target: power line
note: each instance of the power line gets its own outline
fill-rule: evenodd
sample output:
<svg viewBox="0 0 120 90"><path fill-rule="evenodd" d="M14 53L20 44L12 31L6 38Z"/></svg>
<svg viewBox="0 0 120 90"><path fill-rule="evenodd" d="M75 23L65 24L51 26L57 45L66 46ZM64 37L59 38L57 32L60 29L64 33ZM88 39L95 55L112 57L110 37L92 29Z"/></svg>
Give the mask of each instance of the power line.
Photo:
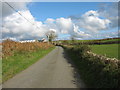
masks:
<svg viewBox="0 0 120 90"><path fill-rule="evenodd" d="M12 6L7 2L3 2L5 3L12 9L16 12L26 20L33 25L35 25L35 24L31 22L19 12ZM36 27L40 29L37 25Z"/></svg>

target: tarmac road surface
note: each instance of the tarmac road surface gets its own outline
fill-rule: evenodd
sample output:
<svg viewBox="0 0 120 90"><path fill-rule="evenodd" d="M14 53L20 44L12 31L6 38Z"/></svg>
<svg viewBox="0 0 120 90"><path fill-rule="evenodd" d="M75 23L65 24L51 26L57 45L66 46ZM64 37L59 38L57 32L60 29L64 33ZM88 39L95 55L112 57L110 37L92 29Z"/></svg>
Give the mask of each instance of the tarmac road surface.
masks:
<svg viewBox="0 0 120 90"><path fill-rule="evenodd" d="M57 47L47 55L25 70L16 75L12 78L5 82L2 86L4 88L84 88L85 86L81 80L77 78L81 78L80 77L77 73L72 65L69 61L65 53L63 48L61 47Z"/></svg>

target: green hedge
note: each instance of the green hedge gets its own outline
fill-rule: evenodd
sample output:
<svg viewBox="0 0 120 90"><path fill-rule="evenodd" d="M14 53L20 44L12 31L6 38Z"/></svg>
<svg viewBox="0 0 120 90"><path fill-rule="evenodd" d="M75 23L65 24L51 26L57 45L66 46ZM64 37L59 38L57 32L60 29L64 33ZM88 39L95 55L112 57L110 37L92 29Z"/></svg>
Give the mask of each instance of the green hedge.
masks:
<svg viewBox="0 0 120 90"><path fill-rule="evenodd" d="M91 50L89 46L84 45L80 45L78 46L67 47L65 46L66 47L63 46L68 53L70 57L74 62L77 67L79 72L81 76L81 77L87 86L87 87L98 88L115 88L119 87L120 88L119 84L118 86L118 81L120 81L120 77L119 79L120 73L120 62L116 63L107 61L106 60L102 60L99 58L91 55L86 52Z"/></svg>

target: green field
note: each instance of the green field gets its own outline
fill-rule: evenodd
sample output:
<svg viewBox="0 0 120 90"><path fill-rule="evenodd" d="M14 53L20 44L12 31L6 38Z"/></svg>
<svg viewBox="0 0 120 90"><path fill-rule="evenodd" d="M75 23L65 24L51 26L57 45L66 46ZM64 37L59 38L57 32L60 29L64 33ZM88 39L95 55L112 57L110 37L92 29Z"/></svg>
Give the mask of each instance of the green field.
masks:
<svg viewBox="0 0 120 90"><path fill-rule="evenodd" d="M90 46L92 50L92 52L97 53L95 54L105 55L110 58L116 58L120 60L120 57L118 55L118 47L120 44L107 44L105 45L90 45Z"/></svg>
<svg viewBox="0 0 120 90"><path fill-rule="evenodd" d="M108 40L100 40L100 42L105 42L116 41L120 41L120 39L110 39Z"/></svg>
<svg viewBox="0 0 120 90"><path fill-rule="evenodd" d="M90 40L61 40L58 42L65 43L69 43L67 44L74 43L79 43L84 42L82 43L89 42L94 42L98 41L102 43L103 42L107 42L116 41L120 41L120 38L111 38L107 40L102 39Z"/></svg>

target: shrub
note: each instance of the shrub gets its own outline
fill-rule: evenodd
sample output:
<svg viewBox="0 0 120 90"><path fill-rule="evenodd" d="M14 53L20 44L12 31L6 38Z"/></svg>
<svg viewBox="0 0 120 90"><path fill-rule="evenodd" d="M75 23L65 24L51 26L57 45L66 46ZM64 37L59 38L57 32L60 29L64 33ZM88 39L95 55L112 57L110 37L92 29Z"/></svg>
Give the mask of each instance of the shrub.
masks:
<svg viewBox="0 0 120 90"><path fill-rule="evenodd" d="M53 45L45 43L39 42L29 42L23 43L17 42L10 40L5 40L2 44L2 57L5 58L9 56L15 55L17 53L21 54L19 53L24 54L30 52L34 52L41 49L47 49L51 47L53 47Z"/></svg>
<svg viewBox="0 0 120 90"><path fill-rule="evenodd" d="M81 77L87 86L87 87L102 88L115 88L120 87L118 84L118 81L120 81L119 77L120 73L120 61L116 60L114 60L100 56L90 52L91 50L89 46L83 45L79 45L81 46L72 46L71 48L69 47L70 48L65 47L65 48L68 52L69 55L79 70L79 72L81 76Z"/></svg>

